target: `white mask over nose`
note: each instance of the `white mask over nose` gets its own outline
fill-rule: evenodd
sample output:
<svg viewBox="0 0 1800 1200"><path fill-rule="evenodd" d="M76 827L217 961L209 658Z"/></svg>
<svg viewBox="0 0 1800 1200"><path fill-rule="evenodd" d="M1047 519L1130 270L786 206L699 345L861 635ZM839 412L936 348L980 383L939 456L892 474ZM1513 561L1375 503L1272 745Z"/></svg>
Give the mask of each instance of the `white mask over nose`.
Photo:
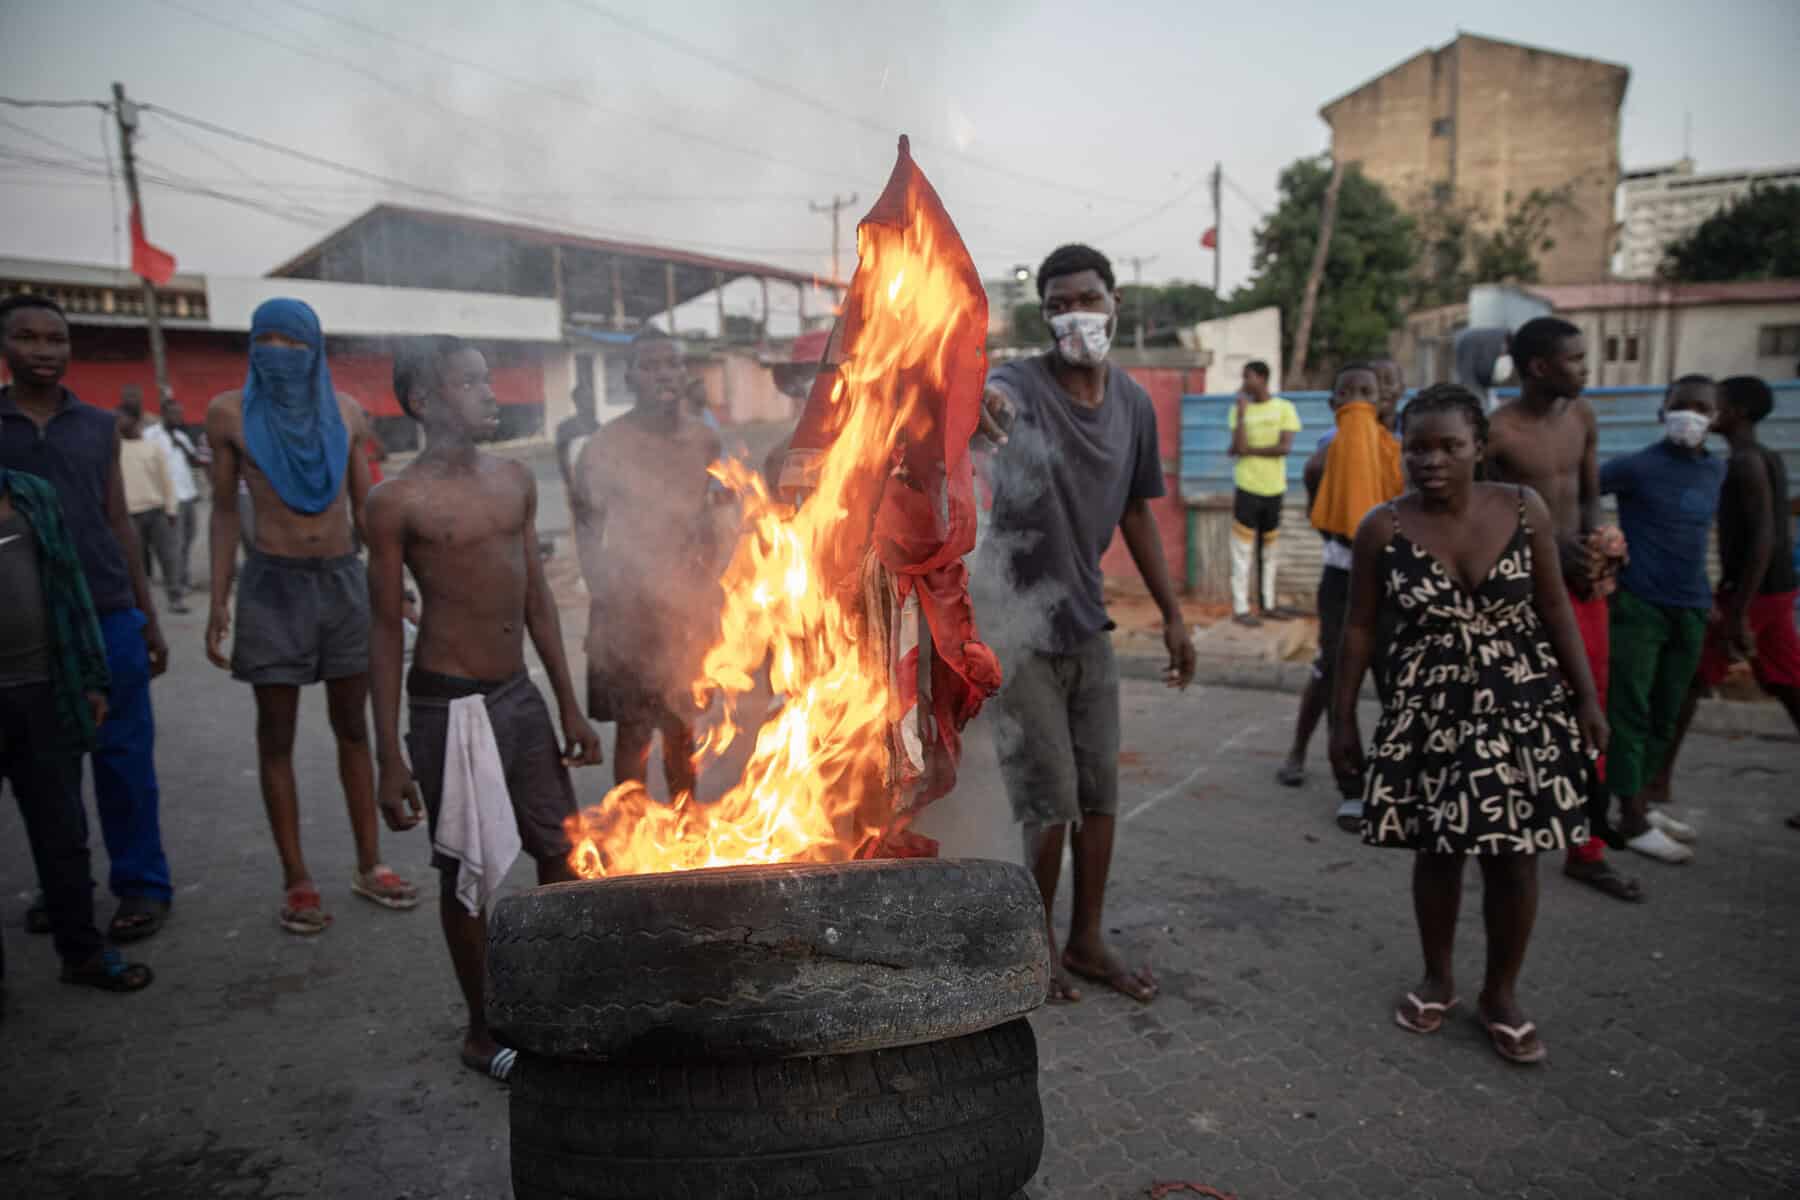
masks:
<svg viewBox="0 0 1800 1200"><path fill-rule="evenodd" d="M1105 313L1085 311L1063 313L1052 317L1049 323L1055 338L1058 352L1070 364L1084 366L1094 366L1104 362L1109 352L1111 336L1107 329L1110 316Z"/></svg>
<svg viewBox="0 0 1800 1200"><path fill-rule="evenodd" d="M1664 413L1665 432L1667 439L1676 446L1691 449L1703 445L1711 425L1711 418L1703 414L1685 410L1677 410Z"/></svg>

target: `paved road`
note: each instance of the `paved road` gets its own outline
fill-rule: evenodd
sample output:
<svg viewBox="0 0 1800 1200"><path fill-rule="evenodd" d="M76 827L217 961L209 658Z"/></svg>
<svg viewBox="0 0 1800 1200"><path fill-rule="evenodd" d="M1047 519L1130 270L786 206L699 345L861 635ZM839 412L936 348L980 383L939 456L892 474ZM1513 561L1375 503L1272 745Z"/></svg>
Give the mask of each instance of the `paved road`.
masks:
<svg viewBox="0 0 1800 1200"><path fill-rule="evenodd" d="M1704 834L1700 861L1685 869L1644 867L1653 901L1633 909L1578 889L1550 871L1525 998L1552 1051L1548 1067L1526 1072L1496 1060L1466 1016L1429 1040L1393 1028L1388 1003L1417 970L1404 856L1367 850L1334 828L1322 761L1300 793L1270 784L1291 716L1290 696L1204 688L1172 699L1152 683L1126 683L1123 821L1110 921L1122 946L1155 962L1165 993L1149 1008L1106 994L1036 1015L1050 1140L1032 1200L1138 1197L1154 1181L1192 1180L1244 1197L1777 1196L1800 1189L1800 836L1782 826L1800 756L1795 742L1697 740L1684 762L1685 812ZM255 785L247 694L203 664L198 616L173 621L177 666L157 687L168 847L179 879L176 919L145 951L161 975L149 993L121 998L59 986L48 940L28 939L19 925L33 878L14 806L0 806L0 914L10 967L0 1044L0 1196L503 1198L508 1177L505 1092L456 1064L460 1008L431 910L394 915L349 896L350 849L320 696L309 696L298 754L307 850L338 922L323 938L303 942L275 928L280 884ZM976 732L961 790L929 819L952 852L1014 853L987 742ZM1459 955L1465 997L1478 987L1480 932L1473 871ZM422 879L426 844L418 832L387 841L388 860ZM582 796L597 799L606 780L590 773Z"/></svg>

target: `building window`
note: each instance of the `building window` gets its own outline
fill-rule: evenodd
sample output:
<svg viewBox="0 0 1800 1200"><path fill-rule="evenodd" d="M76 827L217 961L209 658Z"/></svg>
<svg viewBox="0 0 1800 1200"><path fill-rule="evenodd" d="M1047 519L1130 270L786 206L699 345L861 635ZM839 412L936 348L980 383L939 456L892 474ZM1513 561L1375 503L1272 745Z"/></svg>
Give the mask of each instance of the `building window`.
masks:
<svg viewBox="0 0 1800 1200"><path fill-rule="evenodd" d="M1431 133L1432 137L1446 137L1451 135L1453 128L1453 119L1448 117L1439 117L1432 122Z"/></svg>
<svg viewBox="0 0 1800 1200"><path fill-rule="evenodd" d="M1608 336L1605 341L1605 360L1608 364L1619 362L1620 341L1617 336Z"/></svg>
<svg viewBox="0 0 1800 1200"><path fill-rule="evenodd" d="M1629 335L1624 338L1623 361L1635 363L1639 357L1639 338L1635 335Z"/></svg>
<svg viewBox="0 0 1800 1200"><path fill-rule="evenodd" d="M1441 182L1433 185L1432 192L1432 201L1440 207L1448 204L1451 200L1453 192L1451 184Z"/></svg>
<svg viewBox="0 0 1800 1200"><path fill-rule="evenodd" d="M1758 355L1765 358L1776 357L1791 357L1800 354L1800 325L1781 325L1760 327Z"/></svg>

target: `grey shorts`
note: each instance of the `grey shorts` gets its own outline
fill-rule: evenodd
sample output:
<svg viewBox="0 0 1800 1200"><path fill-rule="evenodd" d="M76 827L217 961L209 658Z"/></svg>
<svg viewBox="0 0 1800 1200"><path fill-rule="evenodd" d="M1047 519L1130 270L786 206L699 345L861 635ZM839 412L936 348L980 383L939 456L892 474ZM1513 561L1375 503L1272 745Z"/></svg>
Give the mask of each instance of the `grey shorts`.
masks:
<svg viewBox="0 0 1800 1200"><path fill-rule="evenodd" d="M1109 634L1103 630L1069 653L1022 652L1011 665L1000 692L992 702L994 736L1004 783L1015 820L1032 825L1079 823L1084 815L1117 813L1120 736L1119 674Z"/></svg>
<svg viewBox="0 0 1800 1200"><path fill-rule="evenodd" d="M576 797L548 707L526 673L501 682L468 680L414 668L408 673L409 729L405 740L415 782L419 787L433 840L443 794L450 702L468 696L483 695L524 852L538 862L567 857L572 848L563 820L577 814ZM460 863L433 850L432 865L440 870L455 870Z"/></svg>
<svg viewBox="0 0 1800 1200"><path fill-rule="evenodd" d="M365 567L354 554L330 558L287 558L248 549L237 583L235 630L231 661L233 678L255 685L301 685L364 674L369 670L370 609Z"/></svg>

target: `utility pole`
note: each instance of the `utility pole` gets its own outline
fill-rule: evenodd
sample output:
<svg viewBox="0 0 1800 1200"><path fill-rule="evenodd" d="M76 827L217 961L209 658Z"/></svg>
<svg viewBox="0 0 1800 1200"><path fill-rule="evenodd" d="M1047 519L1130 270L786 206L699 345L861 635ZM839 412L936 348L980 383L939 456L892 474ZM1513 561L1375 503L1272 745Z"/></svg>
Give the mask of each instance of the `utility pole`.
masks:
<svg viewBox="0 0 1800 1200"><path fill-rule="evenodd" d="M1145 263L1154 262L1157 256L1135 256L1124 259L1132 265L1135 296L1136 326L1134 333L1134 348L1141 352L1145 347L1145 334L1144 289L1142 283L1142 268Z"/></svg>
<svg viewBox="0 0 1800 1200"><path fill-rule="evenodd" d="M1222 163L1216 161L1211 180L1211 194L1213 217L1212 225L1214 242L1212 249L1214 254L1212 287L1214 316L1217 316L1221 301L1222 225L1221 193L1222 173Z"/></svg>
<svg viewBox="0 0 1800 1200"><path fill-rule="evenodd" d="M1344 171L1344 163L1340 160L1335 161L1323 201L1319 238L1307 280L1292 353L1283 384L1287 387L1295 387L1306 366L1308 347L1318 291L1327 257L1334 222L1338 196Z"/></svg>
<svg viewBox="0 0 1800 1200"><path fill-rule="evenodd" d="M137 127L138 108L128 100L122 83L115 82L113 86L114 112L119 134L123 170L131 213L137 218L142 236L143 210L141 206L133 143ZM155 287L149 279L140 276L159 410L170 395L165 348Z"/></svg>
<svg viewBox="0 0 1800 1200"><path fill-rule="evenodd" d="M853 192L848 198L836 196L827 204L809 203L809 208L816 214L830 214L832 221L832 283L836 286L843 286L839 265L840 239L840 215L842 210L857 203L859 197Z"/></svg>

